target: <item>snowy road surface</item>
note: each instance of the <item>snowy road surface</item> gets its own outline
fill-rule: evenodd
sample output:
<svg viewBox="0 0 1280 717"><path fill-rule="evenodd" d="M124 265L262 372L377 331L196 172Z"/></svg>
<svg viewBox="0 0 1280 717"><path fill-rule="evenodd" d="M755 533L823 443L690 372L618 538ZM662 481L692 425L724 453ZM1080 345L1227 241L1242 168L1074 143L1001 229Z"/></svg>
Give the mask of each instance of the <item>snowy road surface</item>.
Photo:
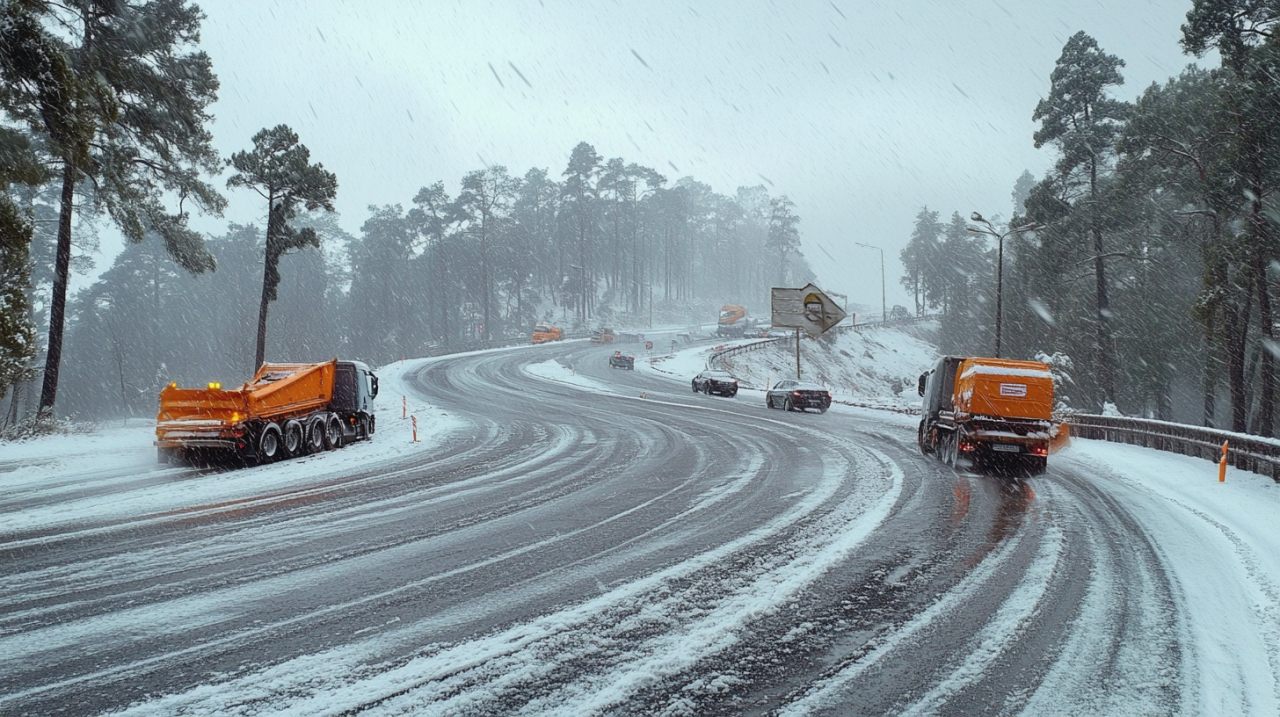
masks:
<svg viewBox="0 0 1280 717"><path fill-rule="evenodd" d="M1231 471L1226 485L1216 484L1208 462L1084 440L1051 459L1049 475L1026 482L956 473L915 451L913 418L839 407L824 415L768 411L755 390L729 400L691 394L688 382L640 364L635 372L608 369L606 348L567 342L399 364L383 370L376 440L303 460L225 473L157 466L146 427L0 447L0 714L258 715L541 714L1073 714L1137 715L1280 714L1280 491L1267 479ZM400 395L418 417L424 442L411 444Z"/></svg>

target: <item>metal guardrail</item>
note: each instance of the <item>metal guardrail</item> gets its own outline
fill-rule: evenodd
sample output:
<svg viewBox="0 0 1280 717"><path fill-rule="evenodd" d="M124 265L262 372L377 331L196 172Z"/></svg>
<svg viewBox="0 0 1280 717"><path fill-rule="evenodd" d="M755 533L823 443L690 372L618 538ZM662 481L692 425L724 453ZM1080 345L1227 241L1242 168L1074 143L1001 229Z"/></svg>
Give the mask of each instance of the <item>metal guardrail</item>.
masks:
<svg viewBox="0 0 1280 717"><path fill-rule="evenodd" d="M791 337L782 337L778 338L770 338L751 343L728 348L715 352L707 359L706 364L707 368L715 368L718 363L724 359L738 354L756 351L771 345L793 340Z"/></svg>
<svg viewBox="0 0 1280 717"><path fill-rule="evenodd" d="M1280 483L1280 441L1245 435L1228 431L1146 419L1079 414L1073 414L1068 419L1072 436L1142 446L1207 459L1214 462L1220 460L1223 441L1228 444L1227 461L1238 469L1265 475Z"/></svg>
<svg viewBox="0 0 1280 717"><path fill-rule="evenodd" d="M521 345L530 345L532 340L527 336L521 336L482 341L472 341L438 346L430 348L423 353L423 357L437 357L474 351L507 347ZM563 339L575 339L588 338L593 334L590 332L573 332L564 334Z"/></svg>
<svg viewBox="0 0 1280 717"><path fill-rule="evenodd" d="M890 319L878 321L874 321L851 325L843 325L836 327L836 331L841 332L852 330L860 333L866 330L871 330L923 323L927 321L936 320L940 318L941 314L924 314L926 315L895 319Z"/></svg>

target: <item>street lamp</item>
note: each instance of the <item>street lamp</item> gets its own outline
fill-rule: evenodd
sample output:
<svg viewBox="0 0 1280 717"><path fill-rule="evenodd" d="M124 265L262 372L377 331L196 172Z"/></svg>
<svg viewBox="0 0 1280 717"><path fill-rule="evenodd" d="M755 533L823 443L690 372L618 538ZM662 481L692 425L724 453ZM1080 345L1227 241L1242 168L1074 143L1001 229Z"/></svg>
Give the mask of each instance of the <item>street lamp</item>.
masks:
<svg viewBox="0 0 1280 717"><path fill-rule="evenodd" d="M884 253L882 248L857 242L853 244L866 248L874 249L880 252L882 281L882 322L887 321L887 311L885 282L884 261Z"/></svg>
<svg viewBox="0 0 1280 717"><path fill-rule="evenodd" d="M1039 229L1042 225L1031 223L1009 229L1003 233L998 232L993 225L977 212L973 212L969 220L983 224L986 228L970 226L966 227L967 231L972 233L989 235L997 238L998 244L997 277L997 301L995 321L995 358L1000 358L1001 348L1002 306L1003 241L1005 237Z"/></svg>

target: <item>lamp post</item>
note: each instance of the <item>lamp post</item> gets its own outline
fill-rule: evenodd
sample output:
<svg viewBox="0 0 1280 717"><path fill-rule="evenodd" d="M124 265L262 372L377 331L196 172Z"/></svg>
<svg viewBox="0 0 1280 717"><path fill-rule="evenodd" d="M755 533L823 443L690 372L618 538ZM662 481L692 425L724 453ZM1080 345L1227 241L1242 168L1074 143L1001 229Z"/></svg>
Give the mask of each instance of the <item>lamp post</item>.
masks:
<svg viewBox="0 0 1280 717"><path fill-rule="evenodd" d="M970 221L981 223L987 228L969 226L965 228L968 232L993 236L998 240L997 275L996 279L997 287L995 325L995 358L1000 358L1001 350L1002 310L1002 279L1003 257L1003 241L1005 237L1039 229L1041 225L1032 223L1008 229L1002 233L998 232L993 225L976 212L972 212Z"/></svg>
<svg viewBox="0 0 1280 717"><path fill-rule="evenodd" d="M857 242L853 244L866 248L874 249L880 252L882 283L882 322L887 321L887 310L885 280L884 259L884 253L882 248Z"/></svg>

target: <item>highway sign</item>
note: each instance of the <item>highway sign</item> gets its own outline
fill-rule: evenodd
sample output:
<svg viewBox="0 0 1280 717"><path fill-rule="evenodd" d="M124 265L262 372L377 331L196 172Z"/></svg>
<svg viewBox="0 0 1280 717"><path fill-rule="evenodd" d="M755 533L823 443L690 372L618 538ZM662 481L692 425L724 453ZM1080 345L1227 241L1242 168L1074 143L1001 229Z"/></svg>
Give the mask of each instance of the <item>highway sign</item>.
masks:
<svg viewBox="0 0 1280 717"><path fill-rule="evenodd" d="M816 337L827 331L846 317L845 312L813 283L801 288L782 288L776 287L771 290L772 298L772 323L774 327L803 329L811 336Z"/></svg>

